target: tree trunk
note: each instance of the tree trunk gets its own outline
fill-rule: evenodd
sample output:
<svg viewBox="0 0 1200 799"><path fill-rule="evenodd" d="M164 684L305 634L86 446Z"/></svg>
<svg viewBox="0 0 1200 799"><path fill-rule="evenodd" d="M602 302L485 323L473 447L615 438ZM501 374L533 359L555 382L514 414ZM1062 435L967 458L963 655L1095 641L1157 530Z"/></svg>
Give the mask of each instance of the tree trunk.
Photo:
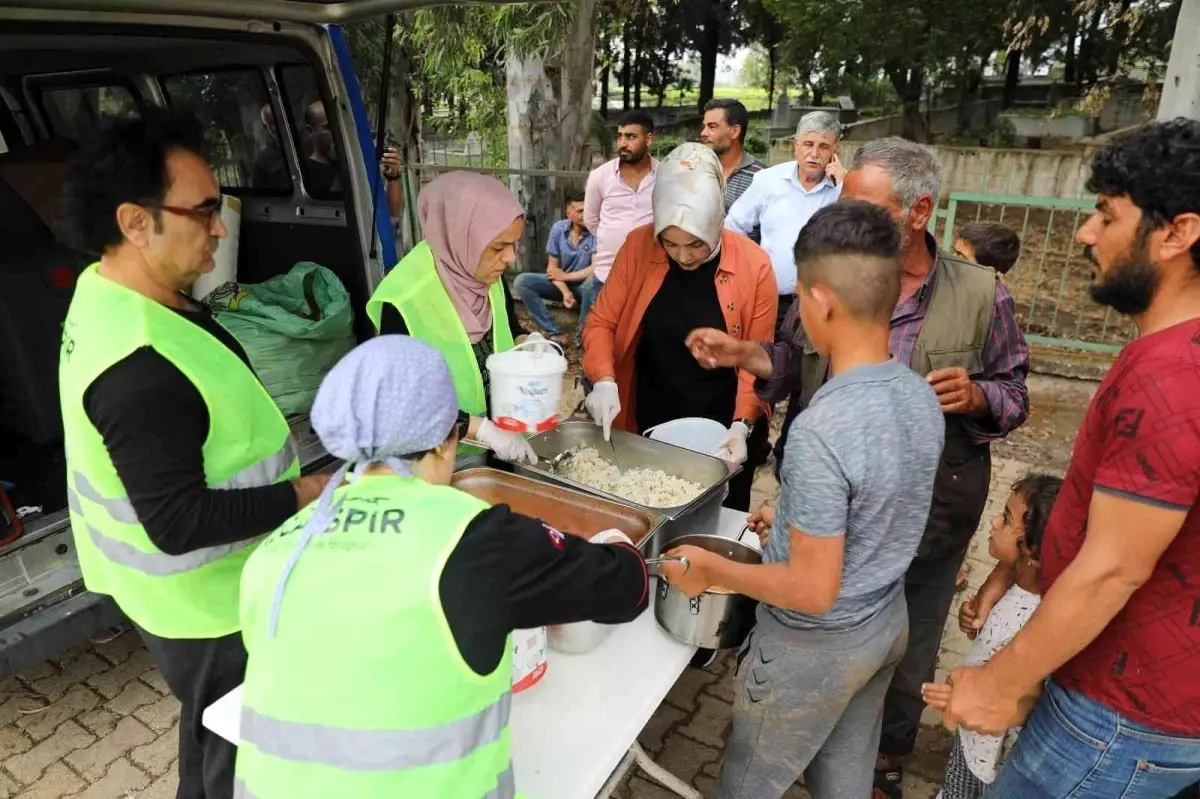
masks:
<svg viewBox="0 0 1200 799"><path fill-rule="evenodd" d="M600 81L600 105L599 112L602 117L608 118L609 93L609 83L611 76L611 67L606 63L601 72Z"/></svg>
<svg viewBox="0 0 1200 799"><path fill-rule="evenodd" d="M713 98L714 93L716 68L720 45L721 21L718 17L717 8L714 3L709 3L707 14L704 22L700 54L700 80L698 106L701 110L707 102Z"/></svg>
<svg viewBox="0 0 1200 799"><path fill-rule="evenodd" d="M644 73L643 66L644 56L640 42L634 49L633 93L633 108L641 109L641 91Z"/></svg>
<svg viewBox="0 0 1200 799"><path fill-rule="evenodd" d="M811 103L813 107L821 107L824 103L824 88L822 84L818 83L810 83Z"/></svg>
<svg viewBox="0 0 1200 799"><path fill-rule="evenodd" d="M1064 52L1064 84L1075 84L1077 80L1076 41L1078 30L1078 22L1074 14L1068 15L1066 37Z"/></svg>
<svg viewBox="0 0 1200 799"><path fill-rule="evenodd" d="M1077 62L1076 77L1077 93L1082 95L1084 87L1094 85L1097 79L1098 67L1097 49L1100 37L1099 30L1102 8L1096 8L1092 13L1086 30L1081 40Z"/></svg>
<svg viewBox="0 0 1200 799"><path fill-rule="evenodd" d="M510 51L506 58L507 109L507 145L509 169L561 169L562 157L559 107L543 59L536 55L523 56ZM526 175L512 175L509 184L519 204L526 211L526 223L522 240L519 247L521 272L538 269L548 230L556 216L556 204L551 180Z"/></svg>
<svg viewBox="0 0 1200 799"><path fill-rule="evenodd" d="M626 23L624 31L623 44L623 61L621 78L623 93L623 111L630 110L631 92L632 65L631 61L633 32L631 23Z"/></svg>
<svg viewBox="0 0 1200 799"><path fill-rule="evenodd" d="M1014 105L1020 74L1020 65L1022 54L1022 49L1013 49L1008 52L1006 63L1005 80L1001 102L1001 109L1009 109Z"/></svg>
<svg viewBox="0 0 1200 799"><path fill-rule="evenodd" d="M913 141L924 142L928 136L921 107L924 80L924 67L912 67L893 63L886 68L887 75L903 105L902 136Z"/></svg>
<svg viewBox="0 0 1200 799"><path fill-rule="evenodd" d="M591 129L592 99L594 92L595 43L597 22L597 0L575 0L574 15L560 59L559 82L559 95L561 158L557 169L574 170L586 169L585 148ZM607 105L607 75L605 75L601 107L603 112Z"/></svg>
<svg viewBox="0 0 1200 799"><path fill-rule="evenodd" d="M767 105L768 109L773 108L778 64L778 48L775 44L768 48L768 101Z"/></svg>

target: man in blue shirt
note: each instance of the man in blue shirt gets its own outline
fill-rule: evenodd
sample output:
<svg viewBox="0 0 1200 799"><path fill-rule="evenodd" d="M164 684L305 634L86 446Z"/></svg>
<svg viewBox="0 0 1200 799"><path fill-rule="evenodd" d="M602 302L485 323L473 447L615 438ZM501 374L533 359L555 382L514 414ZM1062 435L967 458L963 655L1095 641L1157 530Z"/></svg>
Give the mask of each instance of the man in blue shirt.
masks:
<svg viewBox="0 0 1200 799"><path fill-rule="evenodd" d="M514 288L534 320L551 336L558 336L562 331L546 309L544 300L560 300L568 310L580 304L579 330L582 330L588 308L582 288L583 284L593 273L592 258L595 248L595 238L583 225L584 196L580 190L568 189L565 193L567 218L556 222L551 228L547 245L547 269L545 273L523 273L515 279Z"/></svg>
<svg viewBox="0 0 1200 799"><path fill-rule="evenodd" d="M794 140L795 160L767 168L755 174L749 187L728 211L725 224L726 228L750 236L757 228L761 228L761 245L770 256L775 273L780 297L776 329L795 298L796 272L793 250L798 234L816 211L837 201L846 171L838 160L836 150L841 127L832 113L814 110L800 120Z"/></svg>

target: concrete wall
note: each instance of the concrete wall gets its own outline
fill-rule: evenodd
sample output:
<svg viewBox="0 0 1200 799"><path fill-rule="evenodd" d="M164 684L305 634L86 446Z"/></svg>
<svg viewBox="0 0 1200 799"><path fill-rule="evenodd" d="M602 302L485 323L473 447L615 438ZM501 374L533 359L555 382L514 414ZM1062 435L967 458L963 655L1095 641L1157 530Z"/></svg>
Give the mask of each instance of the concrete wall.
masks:
<svg viewBox="0 0 1200 799"><path fill-rule="evenodd" d="M1072 198L1085 198L1091 196L1084 186L1089 174L1093 147L1076 151L1026 150L933 146L943 167L943 197L954 191L963 192ZM773 165L792 159L792 142L784 138L774 143L770 161ZM839 157L848 165L863 142L843 140L839 146Z"/></svg>

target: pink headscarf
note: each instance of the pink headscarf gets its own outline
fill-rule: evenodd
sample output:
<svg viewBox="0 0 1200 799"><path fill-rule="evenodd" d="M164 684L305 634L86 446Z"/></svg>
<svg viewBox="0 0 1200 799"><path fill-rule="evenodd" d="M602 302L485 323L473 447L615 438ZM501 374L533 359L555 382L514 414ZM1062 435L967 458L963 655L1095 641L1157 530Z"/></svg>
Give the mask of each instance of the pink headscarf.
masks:
<svg viewBox="0 0 1200 799"><path fill-rule="evenodd" d="M524 213L509 189L493 178L475 173L457 171L444 174L429 183L418 195L418 215L425 239L432 251L439 277L456 308L471 342L476 344L492 328L492 312L488 299L489 285L475 279L476 268L486 248L509 225Z"/></svg>

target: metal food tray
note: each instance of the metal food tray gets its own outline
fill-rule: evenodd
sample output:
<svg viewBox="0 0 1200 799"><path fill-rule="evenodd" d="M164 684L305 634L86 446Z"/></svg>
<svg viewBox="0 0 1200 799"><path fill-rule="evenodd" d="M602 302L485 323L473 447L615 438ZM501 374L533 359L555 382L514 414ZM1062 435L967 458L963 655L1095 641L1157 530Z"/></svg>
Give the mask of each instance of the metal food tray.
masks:
<svg viewBox="0 0 1200 799"><path fill-rule="evenodd" d="M506 504L515 512L542 520L558 530L589 538L597 533L614 528L626 534L638 548L649 541L666 519L662 514L625 503L612 501L539 480L489 468L472 468L454 473L451 485L492 505Z"/></svg>
<svg viewBox="0 0 1200 799"><path fill-rule="evenodd" d="M602 428L590 421L574 420L560 423L556 429L535 435L528 440L540 460L536 465L514 463L519 473L526 473L621 503L657 512L672 520L685 515L727 482L740 468L731 471L725 461L711 456L616 429L611 430L611 443L604 440ZM569 479L550 468L549 463L555 456L580 447L594 447L601 458L616 465L613 456L614 448L623 469L643 468L654 469L702 485L703 491L690 502L680 506L661 508L644 506Z"/></svg>

